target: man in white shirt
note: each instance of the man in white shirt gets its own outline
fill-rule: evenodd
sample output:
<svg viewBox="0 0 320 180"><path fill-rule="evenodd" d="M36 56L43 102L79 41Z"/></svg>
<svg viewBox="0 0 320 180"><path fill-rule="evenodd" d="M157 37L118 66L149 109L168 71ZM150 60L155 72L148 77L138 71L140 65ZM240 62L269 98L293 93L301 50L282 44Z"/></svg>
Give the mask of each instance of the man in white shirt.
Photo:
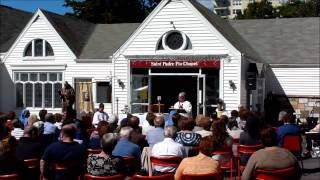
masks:
<svg viewBox="0 0 320 180"><path fill-rule="evenodd" d="M105 104L101 103L99 104L99 108L97 112L96 111L93 117L92 125L95 126L96 129L98 124L100 121L108 121L109 117L107 113L105 112L104 111L104 105Z"/></svg>
<svg viewBox="0 0 320 180"><path fill-rule="evenodd" d="M186 94L185 92L180 92L178 96L178 103L177 101L174 105L174 109L182 109L186 111L186 113L181 113L181 115L186 116L191 116L192 114L192 106L190 102L184 99L187 99L185 98Z"/></svg>
<svg viewBox="0 0 320 180"><path fill-rule="evenodd" d="M185 150L183 146L179 143L175 142L174 139L176 135L177 129L173 126L167 126L164 131L164 135L165 137L163 141L155 144L152 149L152 156L158 157L165 156L177 156L182 157L182 158L186 156ZM160 172L173 172L175 171L177 167L165 166L154 166L154 170Z"/></svg>

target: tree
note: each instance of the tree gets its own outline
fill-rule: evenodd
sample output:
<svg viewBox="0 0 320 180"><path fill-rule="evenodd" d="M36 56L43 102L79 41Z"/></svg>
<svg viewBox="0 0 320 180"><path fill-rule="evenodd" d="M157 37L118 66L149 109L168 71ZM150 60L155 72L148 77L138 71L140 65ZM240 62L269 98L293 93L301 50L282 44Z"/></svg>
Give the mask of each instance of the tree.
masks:
<svg viewBox="0 0 320 180"><path fill-rule="evenodd" d="M249 3L246 9L245 9L243 14L241 14L241 13L237 15L237 19L258 19L273 18L273 8L271 4L266 0L261 0L263 1L253 3Z"/></svg>
<svg viewBox="0 0 320 180"><path fill-rule="evenodd" d="M313 17L320 16L319 12L320 6L320 1L318 0L311 0L305 3L298 0L291 0L290 3L288 3L284 5L279 7L279 17L277 14L277 17L293 18L294 17Z"/></svg>
<svg viewBox="0 0 320 180"><path fill-rule="evenodd" d="M145 18L153 9L159 1L157 0L65 0L64 6L73 8L73 13L68 13L65 15L70 15L90 22L97 23L125 23L142 22Z"/></svg>
<svg viewBox="0 0 320 180"><path fill-rule="evenodd" d="M320 15L320 1L318 0L310 0L306 2L305 2L298 0L291 0L287 3L281 6L274 8L272 6L268 1L264 0L263 1L255 3L250 3L246 9L245 9L243 14L238 14L236 18L239 19L258 19L271 18L282 17L286 18L303 17L319 17Z"/></svg>

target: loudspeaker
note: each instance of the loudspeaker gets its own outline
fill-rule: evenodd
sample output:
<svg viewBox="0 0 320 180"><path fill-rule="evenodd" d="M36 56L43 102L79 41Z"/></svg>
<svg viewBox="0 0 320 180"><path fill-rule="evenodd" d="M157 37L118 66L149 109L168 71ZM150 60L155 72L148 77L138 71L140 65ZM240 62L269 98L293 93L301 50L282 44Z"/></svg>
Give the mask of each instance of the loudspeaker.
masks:
<svg viewBox="0 0 320 180"><path fill-rule="evenodd" d="M256 90L256 83L257 77L256 72L247 72L247 89L250 90Z"/></svg>

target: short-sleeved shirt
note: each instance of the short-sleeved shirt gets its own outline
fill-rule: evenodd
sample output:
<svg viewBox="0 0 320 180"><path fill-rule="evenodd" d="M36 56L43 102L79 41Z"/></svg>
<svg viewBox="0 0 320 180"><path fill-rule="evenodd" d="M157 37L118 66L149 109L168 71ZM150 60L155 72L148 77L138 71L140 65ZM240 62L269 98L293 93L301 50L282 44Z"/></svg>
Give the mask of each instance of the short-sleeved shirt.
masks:
<svg viewBox="0 0 320 180"><path fill-rule="evenodd" d="M134 156L140 163L141 156L141 152L139 146L131 142L127 139L125 138L123 138L119 140L112 153L113 156L122 156L120 157L129 156Z"/></svg>
<svg viewBox="0 0 320 180"><path fill-rule="evenodd" d="M86 155L86 150L85 146L82 145L75 142L68 143L59 141L51 144L47 147L42 158L45 162L49 164L56 163L67 163L72 164L72 169L70 168L66 171L60 173L56 173L55 178L56 179L61 179L61 177L67 177L67 179L77 179L77 177L81 171L83 166L82 166L86 161L87 153Z"/></svg>
<svg viewBox="0 0 320 180"><path fill-rule="evenodd" d="M163 141L164 137L164 129L159 127L151 129L150 129L147 134L147 139L149 146L149 147L153 147L156 143Z"/></svg>

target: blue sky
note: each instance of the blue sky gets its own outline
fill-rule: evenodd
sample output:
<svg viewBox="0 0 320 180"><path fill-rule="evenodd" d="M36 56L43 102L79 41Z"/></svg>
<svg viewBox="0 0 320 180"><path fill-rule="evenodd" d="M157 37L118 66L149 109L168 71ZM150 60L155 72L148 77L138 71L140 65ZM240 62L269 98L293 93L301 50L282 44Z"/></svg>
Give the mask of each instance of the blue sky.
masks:
<svg viewBox="0 0 320 180"><path fill-rule="evenodd" d="M35 12L37 8L45 9L45 10L57 13L62 15L66 13L67 12L72 12L72 9L63 6L64 2L64 0L0 0L0 4L3 5L9 6L14 8L23 10L31 12ZM212 8L212 5L211 0L197 0L209 8Z"/></svg>
<svg viewBox="0 0 320 180"><path fill-rule="evenodd" d="M71 8L63 7L64 1L65 0L0 0L0 4L3 5L9 6L14 8L23 10L31 12L35 12L37 8L45 9L45 10L57 13L58 14L65 14L65 12L72 12L72 10Z"/></svg>

